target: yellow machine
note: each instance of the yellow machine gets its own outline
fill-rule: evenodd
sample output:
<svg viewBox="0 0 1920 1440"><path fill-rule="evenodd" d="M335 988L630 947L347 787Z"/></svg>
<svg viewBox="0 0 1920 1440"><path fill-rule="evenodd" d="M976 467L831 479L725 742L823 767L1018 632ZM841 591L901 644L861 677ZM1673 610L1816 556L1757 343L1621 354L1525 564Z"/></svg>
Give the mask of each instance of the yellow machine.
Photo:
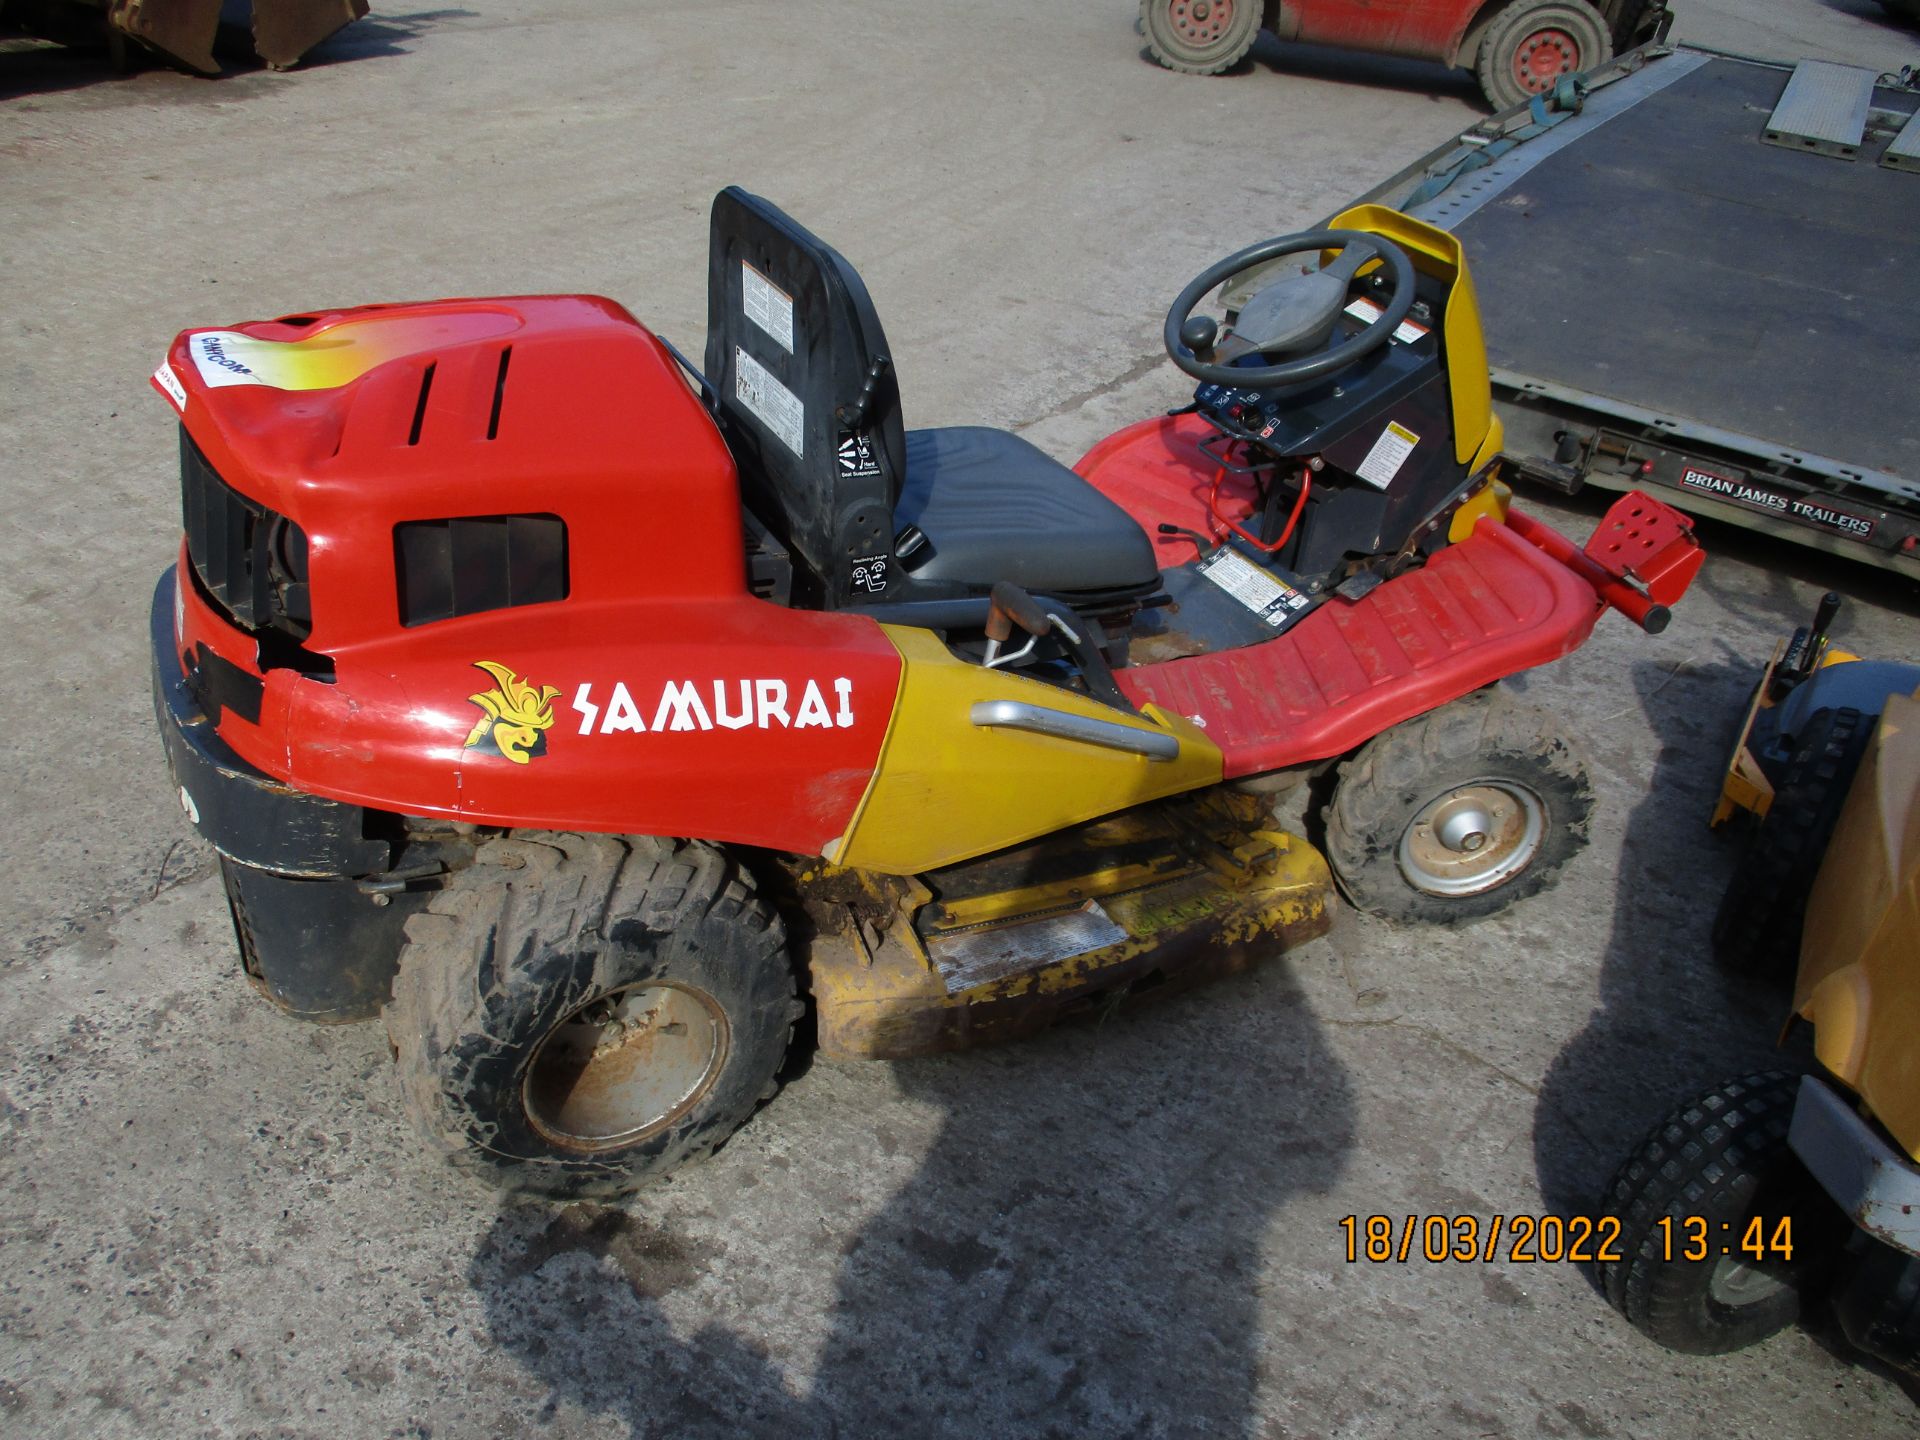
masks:
<svg viewBox="0 0 1920 1440"><path fill-rule="evenodd" d="M1727 1082L1677 1108L1656 1127L1613 1180L1606 1205L1621 1222L1620 1259L1600 1266L1608 1297L1637 1328L1673 1350L1715 1354L1752 1344L1794 1321L1809 1290L1824 1287L1851 1341L1887 1362L1920 1374L1920 667L1861 659L1831 647L1825 636L1839 603L1829 595L1812 627L1781 646L1758 687L1726 776L1714 823L1744 812L1758 822L1716 925L1716 941L1728 963L1764 965L1784 952L1798 954L1791 1019L1812 1025L1815 1073L1772 1071Z"/></svg>

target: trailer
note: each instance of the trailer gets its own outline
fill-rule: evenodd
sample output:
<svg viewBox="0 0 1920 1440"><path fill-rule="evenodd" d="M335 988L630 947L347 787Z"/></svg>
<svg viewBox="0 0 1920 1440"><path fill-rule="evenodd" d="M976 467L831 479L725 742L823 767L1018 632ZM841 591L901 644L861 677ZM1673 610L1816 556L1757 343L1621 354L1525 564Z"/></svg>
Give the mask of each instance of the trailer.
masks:
<svg viewBox="0 0 1920 1440"><path fill-rule="evenodd" d="M1920 85L1911 68L1893 75L1823 62L1775 63L1684 45L1641 48L1472 127L1360 198L1400 208L1461 238L1478 285L1508 474L1561 491L1666 487L1687 510L1920 578L1920 120ZM1226 295L1229 311L1251 286L1240 276Z"/></svg>

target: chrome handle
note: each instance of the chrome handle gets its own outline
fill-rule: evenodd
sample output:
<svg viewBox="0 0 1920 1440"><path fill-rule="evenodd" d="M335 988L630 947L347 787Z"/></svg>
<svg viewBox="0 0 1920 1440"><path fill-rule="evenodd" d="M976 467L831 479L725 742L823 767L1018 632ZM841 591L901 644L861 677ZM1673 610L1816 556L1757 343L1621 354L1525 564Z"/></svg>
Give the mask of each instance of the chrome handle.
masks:
<svg viewBox="0 0 1920 1440"><path fill-rule="evenodd" d="M1011 700L976 701L969 712L972 725L983 728L1002 728L1046 735L1143 756L1151 760L1172 760L1179 754L1179 740L1171 734L1140 729L1114 722Z"/></svg>

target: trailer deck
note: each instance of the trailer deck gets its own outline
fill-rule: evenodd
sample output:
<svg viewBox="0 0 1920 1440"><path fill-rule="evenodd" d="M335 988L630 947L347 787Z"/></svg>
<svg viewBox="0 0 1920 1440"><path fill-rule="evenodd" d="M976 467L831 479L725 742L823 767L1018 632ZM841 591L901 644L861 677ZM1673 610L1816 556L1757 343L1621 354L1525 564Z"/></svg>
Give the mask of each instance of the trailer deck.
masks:
<svg viewBox="0 0 1920 1440"><path fill-rule="evenodd" d="M1594 73L1586 93L1492 117L1361 198L1397 206L1461 236L1473 267L1512 470L1568 492L1588 482L1615 489L1655 483L1683 492L1685 507L1920 577L1920 325L1920 177L1900 163L1920 132L1920 91L1851 67L1777 64L1703 50L1666 47L1635 52ZM1849 145L1849 104L1829 103L1847 90L1871 95Z"/></svg>

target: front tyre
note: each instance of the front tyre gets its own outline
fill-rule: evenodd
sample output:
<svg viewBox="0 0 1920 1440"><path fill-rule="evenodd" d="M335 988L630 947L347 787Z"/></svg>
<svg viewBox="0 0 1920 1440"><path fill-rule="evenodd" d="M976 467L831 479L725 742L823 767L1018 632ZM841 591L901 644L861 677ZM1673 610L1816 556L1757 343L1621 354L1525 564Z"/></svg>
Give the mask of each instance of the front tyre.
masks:
<svg viewBox="0 0 1920 1440"><path fill-rule="evenodd" d="M1719 1354L1753 1345L1794 1322L1814 1264L1826 1251L1824 1196L1788 1146L1788 1132L1800 1081L1791 1072L1769 1071L1731 1081L1680 1107L1657 1124L1612 1180L1602 1209L1620 1221L1619 1260L1600 1264L1599 1278L1610 1302L1641 1332L1668 1349L1691 1354Z"/></svg>
<svg viewBox="0 0 1920 1440"><path fill-rule="evenodd" d="M1562 867L1586 844L1594 797L1583 760L1545 712L1516 704L1497 690L1484 690L1379 734L1341 765L1326 817L1327 858L1344 895L1361 909L1391 920L1454 924L1487 916L1554 883Z"/></svg>
<svg viewBox="0 0 1920 1440"><path fill-rule="evenodd" d="M504 1187L565 1198L614 1196L713 1152L773 1091L799 1009L781 923L723 851L703 844L594 835L544 834L491 840L407 928L407 941L386 1019L408 1117L435 1146Z"/></svg>
<svg viewBox="0 0 1920 1440"><path fill-rule="evenodd" d="M1766 815L1751 838L1718 907L1712 933L1716 957L1729 968L1764 976L1790 976L1798 959L1808 902L1839 816L1874 733L1875 720L1850 707L1818 710L1805 725Z"/></svg>
<svg viewBox="0 0 1920 1440"><path fill-rule="evenodd" d="M1216 75L1241 61L1257 39L1263 7L1260 0L1141 0L1141 23L1151 53L1162 66L1185 74Z"/></svg>

